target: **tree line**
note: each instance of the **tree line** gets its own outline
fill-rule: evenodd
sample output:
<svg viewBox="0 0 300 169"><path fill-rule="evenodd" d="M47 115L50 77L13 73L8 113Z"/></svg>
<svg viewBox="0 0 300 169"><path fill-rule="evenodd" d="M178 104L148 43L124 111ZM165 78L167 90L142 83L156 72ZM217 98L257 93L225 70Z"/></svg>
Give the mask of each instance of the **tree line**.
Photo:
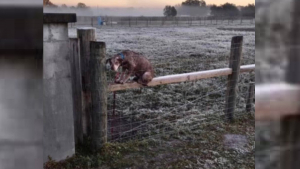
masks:
<svg viewBox="0 0 300 169"><path fill-rule="evenodd" d="M210 14L210 16L217 17L240 17L238 16L246 17L250 17L254 18L255 16L255 5L253 4L249 4L249 5L238 8L235 4L227 3L218 6L216 5L207 5L205 1L206 0L186 0L180 4L175 6L171 6L167 5L164 9L163 12L164 16L169 17L173 17L178 15L197 16L206 16ZM90 8L85 4L80 2L75 6L71 6L70 9L84 9L88 10ZM53 7L59 7L52 3L48 0L43 0L44 4L44 6ZM60 6L62 7L60 8L69 8L65 4Z"/></svg>
<svg viewBox="0 0 300 169"><path fill-rule="evenodd" d="M176 6L169 6L169 5L164 8L164 16L171 17L177 16L178 15L199 16L207 16L210 12L210 16L219 17L234 17L238 16L247 17L255 17L255 6L254 4L250 4L246 6L240 7L240 10L235 4L227 3L218 6L216 5L207 5L205 1L203 0L187 0Z"/></svg>
<svg viewBox="0 0 300 169"><path fill-rule="evenodd" d="M76 6L72 6L70 7L71 9L74 8L86 9L89 8L86 4L79 2ZM49 0L43 0L43 6L52 7L60 7L54 4ZM62 7L60 8L68 8L68 6L64 4L60 6Z"/></svg>

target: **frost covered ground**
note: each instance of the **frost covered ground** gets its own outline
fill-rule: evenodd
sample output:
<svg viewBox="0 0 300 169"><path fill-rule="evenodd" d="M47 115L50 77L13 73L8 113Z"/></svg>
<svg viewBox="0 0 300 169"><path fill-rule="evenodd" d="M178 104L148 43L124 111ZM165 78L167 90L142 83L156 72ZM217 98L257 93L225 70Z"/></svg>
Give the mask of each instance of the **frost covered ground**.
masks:
<svg viewBox="0 0 300 169"><path fill-rule="evenodd" d="M102 166L106 166L118 168L130 167L135 168L159 168L163 167L176 168L254 168L255 164L254 155L255 150L254 146L255 126L253 109L251 113L245 112L245 106L248 93L249 82L254 80L254 74L241 74L237 91L238 95L235 114L236 122L232 124L228 123L224 114L227 79L226 77L208 79L192 82L159 86L140 90L130 90L117 92L116 109L116 114L112 116L112 93L108 99L109 108L109 140L115 143L105 148L107 152L106 156L113 155L114 162L95 156L90 157L101 161ZM129 49L143 54L149 58L155 67L156 76L160 76L228 67L231 41L231 37L242 35L244 39L242 65L255 64L255 32L241 29L235 30L231 28L254 28L254 25L229 25L216 25L218 26L177 27L127 28L129 27L101 28L96 30L97 40L106 42L108 57L123 50ZM140 142L132 144L129 140L147 140L146 146L139 147ZM70 37L76 37L76 29L70 28ZM113 76L108 72L110 82ZM91 166L101 165L91 162ZM117 153L116 157L113 153Z"/></svg>
<svg viewBox="0 0 300 169"><path fill-rule="evenodd" d="M108 57L127 49L133 50L141 53L148 57L153 62L156 67L157 76L163 75L174 74L172 67L181 68L183 69L175 73L189 72L191 68L195 71L228 67L228 58L230 51L231 37L240 35L244 36L243 55L242 64L254 64L255 48L255 32L218 30L218 28L227 28L227 25L222 26L218 24L218 27L214 26L196 27L184 27L176 28L172 27L134 28L122 27L97 29L96 34L97 40L106 42ZM76 29L71 29L69 34L72 37L76 36ZM193 60L193 62L189 65L185 65L181 61L186 61ZM238 25L234 28L245 28L245 25ZM157 66L158 62L161 65L169 65L169 67L163 67ZM254 28L254 25L249 25L250 28Z"/></svg>

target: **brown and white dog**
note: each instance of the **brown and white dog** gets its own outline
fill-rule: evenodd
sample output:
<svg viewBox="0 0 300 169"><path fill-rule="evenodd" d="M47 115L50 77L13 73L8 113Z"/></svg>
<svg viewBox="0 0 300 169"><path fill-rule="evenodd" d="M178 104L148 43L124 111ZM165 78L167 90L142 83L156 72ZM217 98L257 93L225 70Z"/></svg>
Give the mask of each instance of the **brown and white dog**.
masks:
<svg viewBox="0 0 300 169"><path fill-rule="evenodd" d="M106 60L106 64L109 63L112 70L116 72L117 72L119 67L122 67L122 73L120 77L116 82L122 84L127 82L131 76L135 76L134 81L145 86L153 79L154 75L154 71L152 66L149 60L145 57L138 53L128 50L126 50L114 56L111 58Z"/></svg>

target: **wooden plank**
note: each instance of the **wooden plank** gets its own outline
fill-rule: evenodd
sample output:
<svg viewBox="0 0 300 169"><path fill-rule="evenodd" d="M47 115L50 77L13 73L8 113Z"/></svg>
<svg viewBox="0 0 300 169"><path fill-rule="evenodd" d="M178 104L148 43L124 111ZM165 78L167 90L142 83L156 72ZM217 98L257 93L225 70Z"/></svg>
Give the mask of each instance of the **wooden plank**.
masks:
<svg viewBox="0 0 300 169"><path fill-rule="evenodd" d="M184 82L197 80L201 79L205 79L213 77L225 76L231 74L232 72L230 68L227 68L223 69L210 70L206 71L196 72L181 74L164 76L155 78L147 85L150 86L154 86L168 84ZM143 86L135 82L133 83L117 84L109 85L109 91L114 92L112 91L117 91L129 89L139 88L143 87Z"/></svg>
<svg viewBox="0 0 300 169"><path fill-rule="evenodd" d="M285 83L281 83L279 84L267 84L255 86L255 119L264 121L265 120L269 121L270 120L280 120L282 117L287 116L298 114L299 108L298 102L300 91L300 86L297 85L293 85Z"/></svg>
<svg viewBox="0 0 300 169"><path fill-rule="evenodd" d="M161 85L165 84L178 83L186 81L191 81L215 77L224 76L231 74L231 70L230 68L226 68L224 69L220 69L212 70L197 72L181 74L176 75L172 75L154 78L149 84L149 86L154 86ZM114 91L118 91L122 90L138 88L143 87L142 85L135 83L128 83L124 84L117 84L109 85L109 91L113 92ZM245 65L240 68L242 73L249 72L251 72L255 70L255 66L254 64L252 65ZM189 80L188 77L192 77L191 76L193 77Z"/></svg>
<svg viewBox="0 0 300 169"><path fill-rule="evenodd" d="M240 67L240 73L252 72L255 71L255 64L251 64L253 65L244 65Z"/></svg>

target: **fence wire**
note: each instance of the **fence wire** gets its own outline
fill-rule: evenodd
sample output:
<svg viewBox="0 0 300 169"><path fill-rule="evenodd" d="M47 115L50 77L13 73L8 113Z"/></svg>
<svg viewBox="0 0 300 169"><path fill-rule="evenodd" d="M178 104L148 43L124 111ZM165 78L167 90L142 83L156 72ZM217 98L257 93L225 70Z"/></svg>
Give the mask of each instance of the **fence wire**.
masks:
<svg viewBox="0 0 300 169"><path fill-rule="evenodd" d="M198 142L202 134L204 138L200 139L205 142L204 133L211 130L212 133L218 133L221 135L227 132L225 128L212 129L214 124L225 124L228 122L226 114L226 96L228 81L227 76L187 82L137 89L132 89L115 92L115 98L113 91L108 94L108 126L107 130L108 136L108 142L120 142L122 143L134 140L150 140L160 142L162 147L164 144L168 144L175 140ZM218 68L224 68L224 66L216 66L215 63L225 62L228 66L229 58L229 51L226 56L221 58L210 58L210 59L198 57L186 58L171 58L159 59L151 58L150 61L153 65L157 76L162 76L215 69ZM254 96L254 90L249 90L251 83L253 86L255 79L255 72L250 73L240 73L239 78L238 85L236 89L237 96L236 100L234 118L238 121L253 116L255 111L254 98L251 101L246 110L248 100L250 95ZM244 151L248 152L250 156L254 151L253 140L250 139ZM115 73L109 71L107 76L109 85L115 81ZM247 64L253 64L254 60L249 57L241 58L242 65ZM250 134L254 135L254 131L246 134L246 139L251 138ZM235 50L239 44L233 44L232 50ZM252 121L252 127L254 127L254 121ZM239 133L230 133L234 135Z"/></svg>
<svg viewBox="0 0 300 169"><path fill-rule="evenodd" d="M158 17L103 17L102 15L101 19L103 20L103 25L99 25L98 21L98 17L89 17L77 16L77 22L69 24L70 27L82 26L103 27L146 27L169 26L194 26L217 25L252 25L254 22L254 18L223 18L203 17L176 17L172 18Z"/></svg>
<svg viewBox="0 0 300 169"><path fill-rule="evenodd" d="M201 123L205 122L208 123L212 121L226 121L225 108L225 102L227 86L227 77L217 77L219 78L214 78L191 82L185 82L178 84L172 84L148 88L138 89L133 89L124 91L116 92L116 96L115 100L116 104L115 111L113 103L114 101L113 93L109 93L108 104L108 137L110 141L123 141L133 139L145 139L154 137L158 135L162 137L175 132L175 133L186 132L191 129L195 130L200 129ZM246 112L246 102L249 95L249 90L250 82L253 82L254 74L245 73L240 75L239 85L237 89L237 94L235 118L239 118L239 116L245 116L254 112L254 107L253 105L250 112Z"/></svg>

